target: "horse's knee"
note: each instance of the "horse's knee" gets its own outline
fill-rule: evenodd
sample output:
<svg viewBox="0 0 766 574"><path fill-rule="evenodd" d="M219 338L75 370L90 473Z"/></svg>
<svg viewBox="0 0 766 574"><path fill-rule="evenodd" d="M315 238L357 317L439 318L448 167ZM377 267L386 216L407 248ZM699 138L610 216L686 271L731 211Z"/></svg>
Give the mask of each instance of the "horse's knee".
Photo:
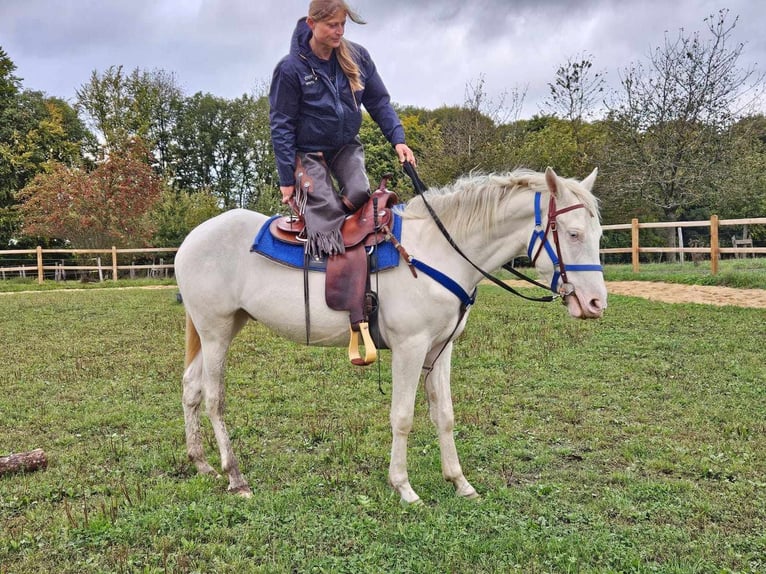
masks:
<svg viewBox="0 0 766 574"><path fill-rule="evenodd" d="M408 436L411 431L413 424L413 415L398 415L392 414L390 418L391 429L394 435Z"/></svg>

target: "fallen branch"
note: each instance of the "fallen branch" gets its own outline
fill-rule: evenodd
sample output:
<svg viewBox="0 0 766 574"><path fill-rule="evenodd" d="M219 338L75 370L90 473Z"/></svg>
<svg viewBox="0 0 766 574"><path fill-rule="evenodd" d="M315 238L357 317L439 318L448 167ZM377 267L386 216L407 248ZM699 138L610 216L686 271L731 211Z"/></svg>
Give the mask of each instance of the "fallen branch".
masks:
<svg viewBox="0 0 766 574"><path fill-rule="evenodd" d="M28 452L12 454L4 457L0 457L0 475L9 474L19 472L30 472L47 468L47 458L45 452L41 449L37 449Z"/></svg>

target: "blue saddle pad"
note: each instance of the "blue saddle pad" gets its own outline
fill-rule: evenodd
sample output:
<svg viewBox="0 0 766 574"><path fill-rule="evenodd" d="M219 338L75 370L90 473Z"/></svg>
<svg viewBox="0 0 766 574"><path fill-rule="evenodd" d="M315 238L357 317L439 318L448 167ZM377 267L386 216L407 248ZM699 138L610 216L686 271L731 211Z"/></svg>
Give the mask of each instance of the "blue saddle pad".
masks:
<svg viewBox="0 0 766 574"><path fill-rule="evenodd" d="M270 231L270 225L274 219L281 217L281 215L274 215L262 226L254 240L251 250L277 262L293 267L304 268L304 246L286 243L274 237ZM371 271L380 271L398 266L400 258L399 253L390 242L386 241L377 246L377 267ZM401 237L401 217L393 213L393 222L392 233L398 242ZM316 271L326 271L326 258L319 260L309 260L309 270Z"/></svg>

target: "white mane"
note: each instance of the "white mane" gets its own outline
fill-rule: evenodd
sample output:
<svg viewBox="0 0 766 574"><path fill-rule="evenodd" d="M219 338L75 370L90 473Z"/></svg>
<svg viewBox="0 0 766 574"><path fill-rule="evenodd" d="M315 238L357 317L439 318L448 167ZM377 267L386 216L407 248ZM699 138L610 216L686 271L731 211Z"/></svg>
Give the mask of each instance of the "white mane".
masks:
<svg viewBox="0 0 766 574"><path fill-rule="evenodd" d="M428 202L446 225L455 229L468 229L480 222L481 226L489 226L496 218L496 213L508 199L526 191L548 193L544 174L524 169L520 169L502 174L470 174L459 179L449 186L438 188L432 188L426 191ZM582 202L592 215L598 216L598 202L596 197L576 180L572 179L558 178L575 197L577 202ZM420 219L430 217L421 197L417 196L408 201L399 211L404 219Z"/></svg>

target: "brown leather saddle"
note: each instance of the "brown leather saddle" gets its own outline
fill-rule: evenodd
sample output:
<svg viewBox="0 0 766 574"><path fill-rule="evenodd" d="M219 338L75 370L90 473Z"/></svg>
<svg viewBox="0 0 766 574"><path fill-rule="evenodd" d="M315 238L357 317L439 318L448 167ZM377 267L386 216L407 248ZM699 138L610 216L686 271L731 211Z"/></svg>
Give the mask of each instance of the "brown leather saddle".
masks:
<svg viewBox="0 0 766 574"><path fill-rule="evenodd" d="M384 188L376 190L362 207L354 213L348 216L341 227L341 232L346 250L354 247L363 242L366 247L383 241L385 235L380 231L384 226L388 226L392 219L391 207L399 201L395 193ZM270 232L276 238L288 244L302 244L306 242L305 231L305 223L301 215L291 214L276 218L270 225ZM377 204L377 219L374 211Z"/></svg>
<svg viewBox="0 0 766 574"><path fill-rule="evenodd" d="M346 253L334 255L327 257L325 285L325 300L330 309L350 311L350 332L349 357L352 363L358 365L368 365L377 359L376 347L369 333L370 314L376 311L376 298L370 289L370 269L366 248L386 240L387 230L393 217L391 209L398 201L396 194L384 188L388 178L384 178L379 187L361 208L346 218L341 228ZM297 244L305 243L305 223L300 216L293 214L274 219L269 228L274 237L286 243ZM365 350L365 357L360 356L358 339L361 334Z"/></svg>

